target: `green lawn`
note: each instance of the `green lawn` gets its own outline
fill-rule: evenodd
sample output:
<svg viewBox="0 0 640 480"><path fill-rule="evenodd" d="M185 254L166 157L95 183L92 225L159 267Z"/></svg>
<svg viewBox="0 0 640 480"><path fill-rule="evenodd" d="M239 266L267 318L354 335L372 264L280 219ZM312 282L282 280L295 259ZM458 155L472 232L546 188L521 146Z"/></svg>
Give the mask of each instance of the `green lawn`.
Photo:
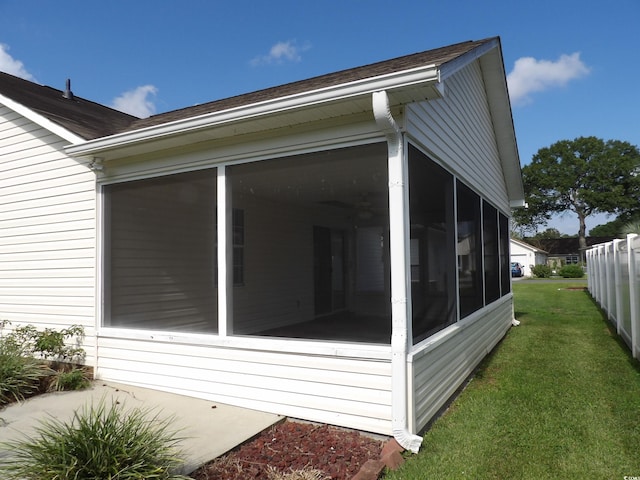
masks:
<svg viewBox="0 0 640 480"><path fill-rule="evenodd" d="M522 324L510 330L504 340L484 362L470 384L426 434L419 455L410 456L402 468L385 476L385 480L434 479L622 479L626 476L640 476L640 366L610 330L600 310L580 284L565 282L541 283L523 281L514 284L516 317Z"/></svg>

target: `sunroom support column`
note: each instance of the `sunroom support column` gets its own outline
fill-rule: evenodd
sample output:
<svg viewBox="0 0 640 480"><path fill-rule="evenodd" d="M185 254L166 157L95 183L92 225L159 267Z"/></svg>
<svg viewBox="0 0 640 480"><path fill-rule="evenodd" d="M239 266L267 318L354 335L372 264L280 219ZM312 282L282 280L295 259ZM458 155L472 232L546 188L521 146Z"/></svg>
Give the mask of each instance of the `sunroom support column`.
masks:
<svg viewBox="0 0 640 480"><path fill-rule="evenodd" d="M223 337L232 334L233 302L233 287L232 264L233 260L232 251L232 213L230 189L226 180L227 169L221 165L218 169L217 184L217 219L211 219L217 222L217 260L218 276L217 280L218 286L218 335Z"/></svg>
<svg viewBox="0 0 640 480"><path fill-rule="evenodd" d="M379 128L386 136L388 148L389 202L390 230L391 292L392 333L391 338L392 362L392 429L394 437L403 448L418 453L423 438L410 433L408 429L408 370L407 361L409 346L408 332L410 332L411 306L408 300L410 289L410 279L408 274L409 256L409 215L407 159L404 154L404 138L390 111L388 96L386 91L374 92L372 98L374 117Z"/></svg>

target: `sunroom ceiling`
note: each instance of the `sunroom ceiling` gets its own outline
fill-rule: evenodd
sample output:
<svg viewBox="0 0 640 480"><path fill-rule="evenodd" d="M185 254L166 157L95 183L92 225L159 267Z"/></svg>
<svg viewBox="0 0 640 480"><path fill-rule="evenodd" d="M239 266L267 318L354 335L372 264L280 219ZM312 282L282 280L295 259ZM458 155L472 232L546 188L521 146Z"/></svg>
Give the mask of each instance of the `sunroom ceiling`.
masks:
<svg viewBox="0 0 640 480"><path fill-rule="evenodd" d="M387 210L387 198L386 143L376 143L367 145L318 152L272 160L268 162L255 162L238 166L241 171L242 180L234 183L232 195L246 195L282 203L293 203L306 207L316 206L354 209L362 201L370 203L370 209ZM234 178L234 167L231 167L231 178Z"/></svg>

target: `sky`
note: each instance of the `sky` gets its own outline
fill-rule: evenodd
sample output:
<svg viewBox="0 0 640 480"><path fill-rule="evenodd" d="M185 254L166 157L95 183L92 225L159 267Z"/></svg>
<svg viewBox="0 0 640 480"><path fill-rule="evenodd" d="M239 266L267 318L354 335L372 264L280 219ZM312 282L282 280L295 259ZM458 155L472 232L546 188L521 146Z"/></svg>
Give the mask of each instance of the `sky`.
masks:
<svg viewBox="0 0 640 480"><path fill-rule="evenodd" d="M588 2L573 0L539 0L531 3L514 0L312 0L233 0L0 0L0 70L42 84L63 90L68 77L75 95L142 117L177 109L464 41L500 36L521 165L526 165L541 147L583 136L622 140L640 147L640 95L637 87L640 76L640 0L611 0L607 2ZM577 234L579 221L570 213L546 225L568 234ZM587 230L613 219L599 216L587 219Z"/></svg>

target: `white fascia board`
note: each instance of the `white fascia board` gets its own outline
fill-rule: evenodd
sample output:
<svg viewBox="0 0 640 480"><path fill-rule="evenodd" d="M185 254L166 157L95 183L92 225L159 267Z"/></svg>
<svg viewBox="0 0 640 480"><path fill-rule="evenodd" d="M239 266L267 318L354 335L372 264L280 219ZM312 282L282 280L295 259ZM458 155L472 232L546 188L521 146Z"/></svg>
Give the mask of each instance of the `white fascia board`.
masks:
<svg viewBox="0 0 640 480"><path fill-rule="evenodd" d="M513 118L502 54L499 42L495 40L484 47L490 47L480 59L482 73L485 80L485 86L490 111L496 135L496 140L499 153L502 162L511 208L525 207L524 190L521 172L521 167Z"/></svg>
<svg viewBox="0 0 640 480"><path fill-rule="evenodd" d="M475 60L480 58L493 49L499 47L498 39L494 39L483 44L466 53L461 55L455 59L445 63L441 67L441 76L443 81Z"/></svg>
<svg viewBox="0 0 640 480"><path fill-rule="evenodd" d="M67 129L53 122L42 115L7 97L1 94L0 95L0 103L24 117L30 120L45 129L74 144L82 143L86 140Z"/></svg>
<svg viewBox="0 0 640 480"><path fill-rule="evenodd" d="M264 116L351 98L371 94L376 91L386 90L391 93L395 90L428 83L437 83L440 79L439 70L434 64L411 69L301 93L192 117L89 141L68 147L67 152L72 155L89 155L141 142L146 142L173 135L185 133L238 121L249 120Z"/></svg>
<svg viewBox="0 0 640 480"><path fill-rule="evenodd" d="M467 53L441 66L441 77L443 82L449 77L475 60L480 60L490 109L496 135L496 139L506 178L511 208L520 208L525 206L519 156L507 86L500 41L496 38L481 45Z"/></svg>

